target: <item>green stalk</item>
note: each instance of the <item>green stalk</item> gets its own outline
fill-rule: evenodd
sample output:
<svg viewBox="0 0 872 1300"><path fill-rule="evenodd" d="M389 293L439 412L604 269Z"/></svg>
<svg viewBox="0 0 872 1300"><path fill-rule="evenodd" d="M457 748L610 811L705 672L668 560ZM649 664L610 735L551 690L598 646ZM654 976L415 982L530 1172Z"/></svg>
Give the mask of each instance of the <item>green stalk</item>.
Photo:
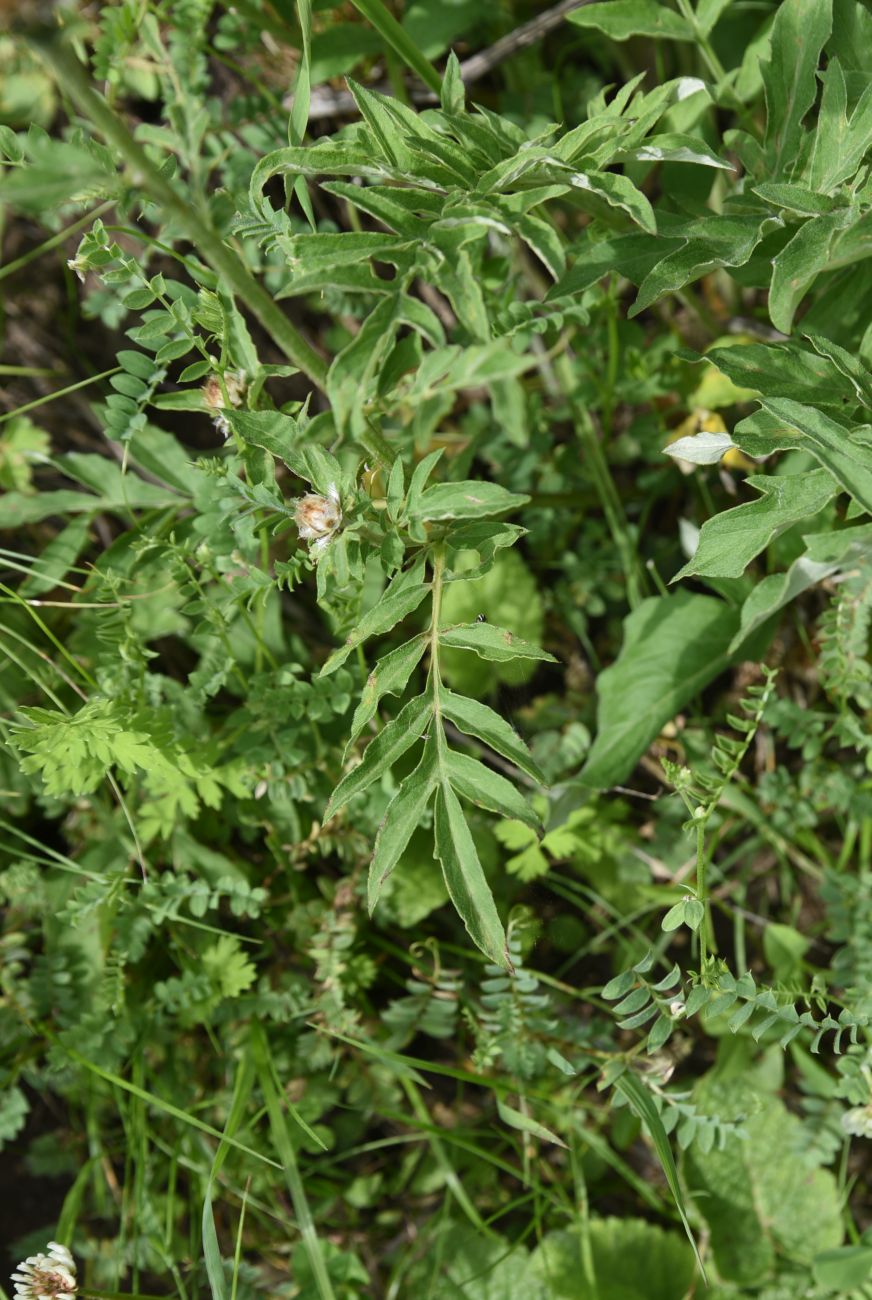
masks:
<svg viewBox="0 0 872 1300"><path fill-rule="evenodd" d="M379 33L386 42L417 76L433 91L438 95L441 89L441 79L438 72L421 53L406 32L387 9L381 0L351 0L355 7Z"/></svg>
<svg viewBox="0 0 872 1300"><path fill-rule="evenodd" d="M638 606L646 593L647 583L631 536L621 500L588 410L575 398L573 370L566 354L555 359L555 373L575 419L586 460L610 532L620 557L627 587L628 601L632 610Z"/></svg>
<svg viewBox="0 0 872 1300"><path fill-rule="evenodd" d="M172 217L198 251L258 319L287 357L319 388L325 388L327 365L286 316L232 248L227 245L209 221L186 202L167 181L142 147L134 139L127 127L91 85L86 71L63 32L44 29L29 35L29 40L52 70L61 88L101 134L118 152L144 191Z"/></svg>
<svg viewBox="0 0 872 1300"><path fill-rule="evenodd" d="M34 248L12 261L0 267L0 281L64 242L72 235L101 216L113 206L112 201L106 201L73 223Z"/></svg>

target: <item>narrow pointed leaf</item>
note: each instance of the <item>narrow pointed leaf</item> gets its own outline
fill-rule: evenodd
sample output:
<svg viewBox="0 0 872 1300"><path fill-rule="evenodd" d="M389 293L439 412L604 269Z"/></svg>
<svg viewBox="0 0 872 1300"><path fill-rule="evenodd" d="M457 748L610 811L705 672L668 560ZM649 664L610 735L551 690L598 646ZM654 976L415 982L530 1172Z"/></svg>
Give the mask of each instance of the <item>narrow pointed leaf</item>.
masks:
<svg viewBox="0 0 872 1300"><path fill-rule="evenodd" d="M488 706L479 701L443 689L440 694L441 709L445 716L466 734L475 736L541 784L545 784L544 776L523 740L505 719Z"/></svg>
<svg viewBox="0 0 872 1300"><path fill-rule="evenodd" d="M538 832L542 829L541 820L528 802L510 781L484 764L469 756L452 750L445 759L445 768L451 785L461 797L506 818L522 821Z"/></svg>
<svg viewBox="0 0 872 1300"><path fill-rule="evenodd" d="M437 789L435 805L435 831L436 853L441 863L447 889L454 905L476 946L497 965L508 969L509 961L505 933L489 886L479 860L474 841L459 801L450 785L443 783Z"/></svg>
<svg viewBox="0 0 872 1300"><path fill-rule="evenodd" d="M432 715L432 702L428 696L420 696L410 701L393 720L389 722L367 747L360 763L340 781L333 792L324 815L324 820L328 821L351 799L364 790L392 766L422 735Z"/></svg>
<svg viewBox="0 0 872 1300"><path fill-rule="evenodd" d="M435 743L431 739L426 746L421 760L416 768L403 782L387 809L376 838L374 855L370 865L368 887L368 905L370 913L374 910L384 882L395 868L415 831L419 827L432 794L437 775Z"/></svg>

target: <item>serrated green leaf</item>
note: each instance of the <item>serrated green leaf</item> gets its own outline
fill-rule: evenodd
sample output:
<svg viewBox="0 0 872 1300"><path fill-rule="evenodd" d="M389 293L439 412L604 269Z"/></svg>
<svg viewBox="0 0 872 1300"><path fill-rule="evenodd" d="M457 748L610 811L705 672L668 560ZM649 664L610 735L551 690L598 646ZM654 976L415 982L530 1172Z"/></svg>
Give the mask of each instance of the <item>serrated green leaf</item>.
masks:
<svg viewBox="0 0 872 1300"><path fill-rule="evenodd" d="M333 652L321 669L319 676L327 676L341 666L356 647L371 637L388 631L419 606L431 590L431 584L423 579L424 571L422 563L414 569L398 574L389 585L381 598L350 633L343 646Z"/></svg>
<svg viewBox="0 0 872 1300"><path fill-rule="evenodd" d="M444 782L439 785L436 793L434 821L436 854L440 861L449 895L473 942L496 965L506 968L510 966L506 937L491 891L484 874L473 839L458 799L451 786Z"/></svg>
<svg viewBox="0 0 872 1300"><path fill-rule="evenodd" d="M468 480L464 482L435 484L423 491L408 511L410 517L424 521L462 520L483 518L519 509L531 499L527 496L511 492L499 484L487 481Z"/></svg>
<svg viewBox="0 0 872 1300"><path fill-rule="evenodd" d="M304 432L304 425L289 415L276 411L241 411L226 409L223 415L231 429L247 443L263 448L271 453L297 472L301 463L299 456L301 439ZM340 480L338 463L325 475L317 470L312 462L312 468L320 483L326 479L320 487L316 485L316 490L326 492L330 482L337 484Z"/></svg>
<svg viewBox="0 0 872 1300"><path fill-rule="evenodd" d="M587 28L593 27L615 40L623 41L635 36L641 36L691 42L695 39L692 27L678 14L653 0L608 0L608 2L588 4L567 14L567 21L578 27Z"/></svg>
<svg viewBox="0 0 872 1300"><path fill-rule="evenodd" d="M443 629L440 633L440 642L447 646L457 647L473 651L482 658L497 662L507 662L513 659L525 658L557 663L554 657L540 648L516 636L507 630L488 623L473 623Z"/></svg>
<svg viewBox="0 0 872 1300"><path fill-rule="evenodd" d="M851 430L815 408L787 399L764 399L760 402L764 410L738 423L733 432L733 441L750 456L766 456L775 451L797 448L808 451L866 511L872 513L872 447L853 434Z"/></svg>
<svg viewBox="0 0 872 1300"><path fill-rule="evenodd" d="M802 137L802 121L817 96L817 69L821 51L832 29L832 0L784 0L777 9L771 37L771 57L763 72L767 111L765 142L773 178L791 170L800 156Z"/></svg>
<svg viewBox="0 0 872 1300"><path fill-rule="evenodd" d="M339 782L332 794L324 814L324 821L328 821L352 798L367 788L392 766L423 734L432 716L432 701L428 696L422 695L410 701L382 730L368 745L360 763Z"/></svg>
<svg viewBox="0 0 872 1300"><path fill-rule="evenodd" d="M694 575L710 577L740 577L749 563L785 530L823 510L838 491L838 486L829 471L818 469L806 474L775 476L751 475L746 480L747 485L762 494L760 498L720 513L703 524L695 553L671 581L676 581Z"/></svg>
<svg viewBox="0 0 872 1300"><path fill-rule="evenodd" d="M695 1100L702 1111L726 1118L742 1118L746 1138L728 1137L725 1147L700 1155L691 1147L685 1158L685 1175L699 1212L709 1225L713 1255L720 1275L745 1287L765 1281L781 1257L808 1268L817 1254L840 1245L843 1235L840 1201L834 1176L816 1167L822 1156L804 1140L800 1123L776 1097L756 1093L742 1078L721 1082L713 1078L697 1088Z"/></svg>
<svg viewBox="0 0 872 1300"><path fill-rule="evenodd" d="M521 821L537 831L543 826L541 820L528 802L506 778L472 757L455 751L449 751L444 762L445 771L452 786L462 798L507 818Z"/></svg>
<svg viewBox="0 0 872 1300"><path fill-rule="evenodd" d="M374 910L384 883L396 866L421 821L437 781L436 742L431 734L419 764L403 782L388 806L378 831L368 879L368 907L371 914Z"/></svg>
<svg viewBox="0 0 872 1300"><path fill-rule="evenodd" d="M375 714L380 700L386 695L400 695L405 688L414 670L421 659L428 642L423 634L406 642L380 659L369 675L363 687L360 700L353 716L348 748L352 745L363 729Z"/></svg>
<svg viewBox="0 0 872 1300"><path fill-rule="evenodd" d="M496 752L507 758L536 781L544 784L544 777L525 743L508 722L488 706L480 702L454 693L443 688L440 692L440 707L445 716L466 734L476 736Z"/></svg>

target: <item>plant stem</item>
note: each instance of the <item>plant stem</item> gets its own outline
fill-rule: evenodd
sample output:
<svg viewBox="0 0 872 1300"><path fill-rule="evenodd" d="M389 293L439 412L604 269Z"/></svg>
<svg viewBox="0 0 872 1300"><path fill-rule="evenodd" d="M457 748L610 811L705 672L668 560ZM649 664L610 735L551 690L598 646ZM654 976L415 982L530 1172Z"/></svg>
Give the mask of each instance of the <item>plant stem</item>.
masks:
<svg viewBox="0 0 872 1300"><path fill-rule="evenodd" d="M575 420L589 470L612 537L620 557L627 587L628 601L632 610L638 606L647 590L647 582L632 540L621 500L588 410L576 398L574 392L574 379L569 357L565 354L556 359L554 369Z"/></svg>
<svg viewBox="0 0 872 1300"><path fill-rule="evenodd" d="M186 203L166 179L122 121L90 84L87 74L64 33L48 28L29 35L29 40L51 68L61 88L119 154L136 176L137 182L175 221L198 251L259 320L291 362L307 375L318 388L325 388L327 365L254 277L236 252L227 245L208 219Z"/></svg>
<svg viewBox="0 0 872 1300"><path fill-rule="evenodd" d="M61 244L69 237L99 217L113 206L112 202L106 201L76 221L42 243L31 249L14 260L0 267L0 281L27 265L33 260L41 256Z"/></svg>

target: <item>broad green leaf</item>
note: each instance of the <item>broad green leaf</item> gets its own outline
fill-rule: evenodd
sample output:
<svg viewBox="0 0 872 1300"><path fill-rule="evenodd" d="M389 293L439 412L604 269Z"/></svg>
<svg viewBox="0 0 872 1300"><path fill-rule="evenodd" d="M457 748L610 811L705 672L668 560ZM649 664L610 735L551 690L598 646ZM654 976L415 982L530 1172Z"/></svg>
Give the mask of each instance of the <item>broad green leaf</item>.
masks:
<svg viewBox="0 0 872 1300"><path fill-rule="evenodd" d="M729 347L715 347L706 352L706 359L714 364L738 386L758 392L768 397L785 397L815 405L843 405L857 400L856 383L847 379L832 362L828 361L826 354L816 355L793 344L742 343ZM856 365L863 369L859 360Z"/></svg>
<svg viewBox="0 0 872 1300"><path fill-rule="evenodd" d="M385 772L416 742L426 729L432 716L432 700L425 694L410 701L382 730L368 745L360 763L339 782L332 794L324 814L324 822L328 821L352 798L367 788Z"/></svg>
<svg viewBox="0 0 872 1300"><path fill-rule="evenodd" d="M787 399L761 399L762 411L740 422L733 431L733 442L749 455L759 457L778 451L797 448L808 451L866 511L872 513L872 448L849 429L815 408Z"/></svg>
<svg viewBox="0 0 872 1300"><path fill-rule="evenodd" d="M452 391L479 387L497 380L518 375L535 364L535 358L517 353L505 342L500 340L488 343L476 344L463 348L454 345L435 349L425 356L408 392L409 400L418 401L439 391Z"/></svg>
<svg viewBox="0 0 872 1300"><path fill-rule="evenodd" d="M510 781L481 762L464 754L451 750L447 755L444 765L449 781L457 793L464 799L507 818L521 821L538 831L542 829L542 822L531 806Z"/></svg>
<svg viewBox="0 0 872 1300"><path fill-rule="evenodd" d="M348 636L343 646L333 652L321 669L319 676L327 676L343 664L351 652L371 636L382 634L388 631L419 606L431 589L431 584L423 580L423 565L418 565L414 569L398 574L391 582L378 602L364 617Z"/></svg>
<svg viewBox="0 0 872 1300"><path fill-rule="evenodd" d="M703 139L679 133L659 133L647 137L643 143L617 153L616 161L682 162L706 166L729 171L733 170L733 164L722 158L708 146Z"/></svg>
<svg viewBox="0 0 872 1300"><path fill-rule="evenodd" d="M497 483L481 480L469 480L461 482L436 484L424 490L414 503L409 505L409 516L424 521L432 521L474 519L487 517L518 509L530 500L528 496L511 492Z"/></svg>
<svg viewBox="0 0 872 1300"><path fill-rule="evenodd" d="M832 29L832 0L783 0L777 10L771 38L771 59L763 70L767 112L765 143L769 155L772 178L777 177L792 169L800 155L803 131L801 124L817 95L817 69L821 51Z"/></svg>
<svg viewBox="0 0 872 1300"><path fill-rule="evenodd" d="M648 273L640 286L638 295L628 314L635 316L668 292L674 292L718 267L738 267L747 263L760 241L769 230L781 225L779 218L721 216L704 218L687 226L686 244L665 257Z"/></svg>
<svg viewBox="0 0 872 1300"><path fill-rule="evenodd" d="M432 796L438 773L436 750L436 743L431 734L418 765L403 782L388 806L376 837L374 855L370 865L368 881L368 907L371 914L374 910L384 883L396 866L414 833L418 828Z"/></svg>
<svg viewBox="0 0 872 1300"><path fill-rule="evenodd" d="M797 558L786 572L766 577L756 584L742 605L739 628L730 646L731 655L767 620L806 590L827 578L853 567L867 565L872 555L872 525L862 525L804 537L807 552Z"/></svg>
<svg viewBox="0 0 872 1300"><path fill-rule="evenodd" d="M816 1283L828 1291L842 1295L867 1286L872 1279L872 1244L843 1246L821 1252L813 1259L813 1276Z"/></svg>
<svg viewBox="0 0 872 1300"><path fill-rule="evenodd" d="M567 14L567 21L582 28L595 28L619 42L634 36L642 36L692 42L695 38L692 27L679 14L652 0L607 0L607 3L596 3L585 5Z"/></svg>
<svg viewBox="0 0 872 1300"><path fill-rule="evenodd" d="M448 783L441 783L436 792L434 823L436 854L440 861L449 895L475 945L496 965L506 968L510 967L506 938L490 888L483 872L474 841L457 796Z"/></svg>
<svg viewBox="0 0 872 1300"><path fill-rule="evenodd" d="M807 334L806 337L818 354L831 362L831 386L837 386L837 374L847 380L857 400L868 407L872 407L872 373L861 359L832 340L813 334ZM769 397L783 395L769 391L765 395ZM798 394L786 394L795 398Z"/></svg>
<svg viewBox="0 0 872 1300"><path fill-rule="evenodd" d="M525 658L557 663L554 657L540 648L514 635L509 631L491 624L482 622L446 628L440 631L440 642L444 645L472 650L482 658L498 662L506 662L513 659Z"/></svg>
<svg viewBox="0 0 872 1300"><path fill-rule="evenodd" d="M541 784L545 783L543 775L525 743L510 724L490 707L482 703L443 689L440 693L440 707L445 716L466 734L475 736Z"/></svg>
<svg viewBox="0 0 872 1300"><path fill-rule="evenodd" d="M520 1300L554 1300L548 1281L532 1276L527 1247L516 1238L510 1241L475 1226L458 1225L447 1214L440 1217L427 1252L419 1252L420 1258L413 1263L404 1278L404 1290L408 1295L426 1300Z"/></svg>
<svg viewBox="0 0 872 1300"><path fill-rule="evenodd" d="M657 733L690 699L724 669L728 661L727 646L738 624L738 613L716 598L681 591L672 596L648 598L624 620L624 643L617 661L598 678L598 733L580 777L589 786L605 788L624 781Z"/></svg>
<svg viewBox="0 0 872 1300"><path fill-rule="evenodd" d="M546 296L548 303L563 297L579 294L609 274L620 274L639 286L656 265L666 256L680 247L680 240L659 235L656 239L647 234L633 234L613 235L605 239L593 239L587 234L573 246L575 261L566 274L551 288Z"/></svg>
<svg viewBox="0 0 872 1300"><path fill-rule="evenodd" d="M716 1148L703 1154L692 1147L685 1156L685 1176L698 1211L708 1223L713 1254L720 1276L745 1286L757 1285L770 1275L780 1258L808 1268L817 1254L841 1245L843 1233L840 1197L833 1174L820 1170L821 1150L805 1142L801 1122L774 1096L755 1092L744 1079L705 1081L697 1090L695 1099L702 1112L743 1119L746 1138L729 1137L723 1150Z"/></svg>
<svg viewBox="0 0 872 1300"><path fill-rule="evenodd" d="M773 259L768 308L773 325L785 333L790 333L795 313L804 295L820 273L828 269L832 261L832 252L837 239L856 216L855 210L846 208L807 220L788 243Z"/></svg>
<svg viewBox="0 0 872 1300"><path fill-rule="evenodd" d="M710 577L740 577L749 563L779 535L794 524L819 513L838 491L837 485L827 470L819 469L806 474L775 476L752 475L745 480L748 486L762 494L759 498L718 514L703 524L695 554L675 576L673 581L694 575Z"/></svg>
<svg viewBox="0 0 872 1300"><path fill-rule="evenodd" d="M29 574L20 585L19 592L24 598L33 598L51 590L64 579L89 540L91 525L91 520L88 515L82 515L73 520L47 542L38 556L33 558Z"/></svg>
<svg viewBox="0 0 872 1300"><path fill-rule="evenodd" d="M687 1217L683 1193L668 1138L659 1112L650 1093L635 1073L627 1069L616 1079L615 1086L628 1100L632 1108L646 1126L652 1141L687 1236L704 1279L705 1273Z"/></svg>
<svg viewBox="0 0 872 1300"><path fill-rule="evenodd" d="M592 1217L583 1227L548 1233L531 1256L531 1274L546 1287L549 1300L675 1300L690 1293L695 1271L694 1253L684 1239L674 1232L667 1232L651 1223L630 1217L602 1218ZM582 1250L582 1230L589 1241L593 1277L588 1275Z"/></svg>
<svg viewBox="0 0 872 1300"><path fill-rule="evenodd" d="M299 449L300 440L304 435L304 427L293 417L277 411L238 411L227 409L223 415L232 430L246 442L262 448L289 465L288 454ZM332 478L333 483L338 483L338 474ZM320 490L326 491L326 485Z"/></svg>
<svg viewBox="0 0 872 1300"><path fill-rule="evenodd" d="M502 550L491 565L488 555L491 540L475 538L475 531L495 526L472 523L450 532L447 576L452 575L443 592L441 618L443 626L476 623L494 617L512 629L513 634L535 645L541 641L544 623L544 607L539 583L517 550ZM465 650L443 647L440 657L440 670L444 679L451 687L465 695L486 699L501 681L516 687L529 680L538 668L533 659L516 659L497 665ZM453 552L452 541L463 547L476 547ZM500 546L508 539L496 538Z"/></svg>
<svg viewBox="0 0 872 1300"><path fill-rule="evenodd" d="M585 196L589 195L608 207L621 209L634 221L650 234L656 234L657 229L656 218L649 200L624 174L599 171L572 171L568 178L575 191L578 204L585 208ZM593 209L593 215L601 215L598 203Z"/></svg>
<svg viewBox="0 0 872 1300"><path fill-rule="evenodd" d="M528 1115L510 1106L498 1097L497 1102L497 1110L502 1121L512 1128L566 1149L568 1145L549 1129Z"/></svg>

